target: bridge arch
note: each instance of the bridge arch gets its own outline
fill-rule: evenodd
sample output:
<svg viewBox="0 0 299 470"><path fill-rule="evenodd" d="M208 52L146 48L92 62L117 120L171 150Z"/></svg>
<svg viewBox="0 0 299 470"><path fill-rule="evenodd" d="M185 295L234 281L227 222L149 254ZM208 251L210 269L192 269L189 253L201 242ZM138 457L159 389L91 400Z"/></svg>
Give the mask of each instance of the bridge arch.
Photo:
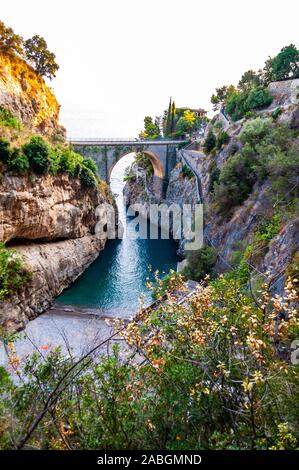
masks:
<svg viewBox="0 0 299 470"><path fill-rule="evenodd" d="M146 149L139 150L146 155L149 159L150 160L153 167L154 173L154 177L162 179L164 178L165 174L164 168L162 163L160 159L155 153L151 151ZM108 169L108 182L110 182L111 172L112 174L113 169L117 163L119 161L125 156L131 153L138 153L138 150L132 149L132 151L127 151L124 153L115 161L113 163Z"/></svg>

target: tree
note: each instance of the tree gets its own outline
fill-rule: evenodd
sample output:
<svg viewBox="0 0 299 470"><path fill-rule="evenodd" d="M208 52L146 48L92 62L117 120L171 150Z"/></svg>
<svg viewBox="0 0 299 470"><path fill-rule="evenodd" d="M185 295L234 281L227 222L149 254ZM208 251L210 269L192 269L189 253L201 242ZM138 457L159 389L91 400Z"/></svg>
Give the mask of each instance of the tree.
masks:
<svg viewBox="0 0 299 470"><path fill-rule="evenodd" d="M165 135L170 135L171 131L171 119L172 103L172 99L170 96L170 99L167 114L166 118Z"/></svg>
<svg viewBox="0 0 299 470"><path fill-rule="evenodd" d="M238 88L244 92L248 91L253 88L261 84L261 79L258 74L254 71L253 70L249 70L243 74L238 84Z"/></svg>
<svg viewBox="0 0 299 470"><path fill-rule="evenodd" d="M55 54L49 51L45 39L35 34L31 39L26 40L24 44L26 59L32 63L37 73L41 75L47 77L51 80L55 75L59 67L55 60Z"/></svg>
<svg viewBox="0 0 299 470"><path fill-rule="evenodd" d="M293 78L299 78L299 50L292 44L281 49L280 53L274 58L272 65L272 80L281 80L292 77Z"/></svg>
<svg viewBox="0 0 299 470"><path fill-rule="evenodd" d="M278 80L282 80L290 78L299 78L299 50L293 44L289 44L291 45L283 47L277 56L273 58L269 57L265 64L262 74L264 82L267 83Z"/></svg>
<svg viewBox="0 0 299 470"><path fill-rule="evenodd" d="M206 154L208 154L215 148L217 141L216 137L212 129L210 129L204 143L204 150Z"/></svg>
<svg viewBox="0 0 299 470"><path fill-rule="evenodd" d="M211 98L211 102L214 106L213 105L213 110L216 111L220 109L225 103L230 95L237 91L233 85L232 85L227 86L225 85L221 87L220 88L216 88L216 94L213 94Z"/></svg>
<svg viewBox="0 0 299 470"><path fill-rule="evenodd" d="M23 41L22 37L14 33L13 29L9 27L7 27L1 20L0 22L0 51L5 53L14 52L20 55L24 54L23 53Z"/></svg>
<svg viewBox="0 0 299 470"><path fill-rule="evenodd" d="M170 130L170 134L173 134L175 130L175 117L176 111L175 102L172 103L171 114L171 121Z"/></svg>
<svg viewBox="0 0 299 470"><path fill-rule="evenodd" d="M179 118L179 119L176 125L176 134L182 135L186 133L189 133L193 131L197 121L195 114L191 111L189 110L185 110L183 116Z"/></svg>
<svg viewBox="0 0 299 470"><path fill-rule="evenodd" d="M32 137L30 141L23 146L23 152L27 157L29 161L30 165L35 172L39 174L46 174L49 169L51 164L50 153L50 149L47 143L40 137Z"/></svg>
<svg viewBox="0 0 299 470"><path fill-rule="evenodd" d="M154 140L160 136L160 129L158 124L157 121L153 122L153 120L151 116L145 116L144 121L144 131L142 131L139 135L140 139L150 139Z"/></svg>

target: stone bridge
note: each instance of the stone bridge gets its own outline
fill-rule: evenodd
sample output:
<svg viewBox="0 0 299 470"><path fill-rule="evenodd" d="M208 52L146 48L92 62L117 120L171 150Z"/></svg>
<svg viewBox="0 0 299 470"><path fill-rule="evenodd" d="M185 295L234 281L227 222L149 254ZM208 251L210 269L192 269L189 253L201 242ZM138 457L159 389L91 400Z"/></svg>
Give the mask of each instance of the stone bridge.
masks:
<svg viewBox="0 0 299 470"><path fill-rule="evenodd" d="M115 164L125 155L129 153L142 151L149 157L154 169L154 179L168 182L168 177L176 162L176 152L180 145L186 143L186 141L180 140L155 140L143 141L136 139L69 139L69 142L73 147L75 151L86 157L91 157L97 165L99 177L109 183L112 170Z"/></svg>

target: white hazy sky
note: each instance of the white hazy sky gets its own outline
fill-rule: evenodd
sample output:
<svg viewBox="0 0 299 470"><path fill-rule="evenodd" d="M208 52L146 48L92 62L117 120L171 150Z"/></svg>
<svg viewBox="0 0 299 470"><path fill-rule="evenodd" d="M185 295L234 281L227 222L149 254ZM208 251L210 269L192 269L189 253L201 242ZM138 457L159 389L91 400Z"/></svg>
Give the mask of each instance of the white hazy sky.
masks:
<svg viewBox="0 0 299 470"><path fill-rule="evenodd" d="M7 1L1 0L1 19L25 38L38 34L45 37L49 47L55 54L60 67L56 79L50 82L61 105L61 121L67 128L69 135L79 137L135 137L142 128L144 115L158 115L167 107L170 95L175 99L177 106L203 107L211 111L210 97L216 87L230 83L237 83L243 72L251 68L259 69L269 55L275 55L282 47L291 43L299 44L299 2L295 0L89 0L13 0Z"/></svg>

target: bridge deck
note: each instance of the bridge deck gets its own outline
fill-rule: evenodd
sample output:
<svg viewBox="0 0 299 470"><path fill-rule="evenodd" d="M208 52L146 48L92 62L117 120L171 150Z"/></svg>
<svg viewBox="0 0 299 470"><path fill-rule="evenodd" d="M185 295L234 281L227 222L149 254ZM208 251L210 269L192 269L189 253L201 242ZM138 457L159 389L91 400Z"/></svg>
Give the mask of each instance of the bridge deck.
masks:
<svg viewBox="0 0 299 470"><path fill-rule="evenodd" d="M70 138L67 139L70 144L75 145L109 146L109 145L113 146L120 145L136 146L145 145L176 145L189 142L185 140L153 140L143 141L136 139L108 139L86 138Z"/></svg>

